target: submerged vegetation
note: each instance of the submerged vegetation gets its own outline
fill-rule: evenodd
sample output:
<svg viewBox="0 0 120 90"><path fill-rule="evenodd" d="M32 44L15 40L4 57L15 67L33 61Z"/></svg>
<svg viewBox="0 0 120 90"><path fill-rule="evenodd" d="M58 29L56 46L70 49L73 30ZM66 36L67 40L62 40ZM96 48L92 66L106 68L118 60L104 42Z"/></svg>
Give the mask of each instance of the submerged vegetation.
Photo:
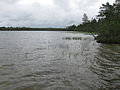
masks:
<svg viewBox="0 0 120 90"><path fill-rule="evenodd" d="M120 0L116 0L116 2L112 5L110 5L108 1L106 4L102 4L102 8L101 6L100 9L98 16L97 14L97 19L93 18L92 20L88 20L88 18L86 14L84 14L82 19L83 21L83 23L77 26L73 25L68 27L67 29L80 31L87 32L92 32L90 33L94 32L98 33L98 36L94 38L98 41L96 42L105 43L120 43Z"/></svg>
<svg viewBox="0 0 120 90"><path fill-rule="evenodd" d="M61 39L70 40L81 40L83 38L79 37L64 37Z"/></svg>

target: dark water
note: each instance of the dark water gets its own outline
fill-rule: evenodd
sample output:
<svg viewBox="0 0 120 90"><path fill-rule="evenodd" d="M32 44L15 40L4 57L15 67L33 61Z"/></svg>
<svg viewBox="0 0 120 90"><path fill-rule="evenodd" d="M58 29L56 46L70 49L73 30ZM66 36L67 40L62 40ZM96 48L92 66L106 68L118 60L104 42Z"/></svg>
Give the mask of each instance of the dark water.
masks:
<svg viewBox="0 0 120 90"><path fill-rule="evenodd" d="M69 32L0 32L0 90L120 90L120 45L110 45L100 44L96 43L91 35L77 33ZM65 37L79 37L82 39L65 39Z"/></svg>

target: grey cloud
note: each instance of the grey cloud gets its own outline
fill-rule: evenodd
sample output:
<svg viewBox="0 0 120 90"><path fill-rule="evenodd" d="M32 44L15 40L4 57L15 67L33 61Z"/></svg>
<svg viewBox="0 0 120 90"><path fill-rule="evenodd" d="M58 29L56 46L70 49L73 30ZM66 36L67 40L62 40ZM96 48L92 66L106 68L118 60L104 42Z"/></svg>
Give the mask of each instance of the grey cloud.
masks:
<svg viewBox="0 0 120 90"><path fill-rule="evenodd" d="M21 0L0 0L0 2L5 3L15 3Z"/></svg>
<svg viewBox="0 0 120 90"><path fill-rule="evenodd" d="M97 0L73 0L75 5L75 8L71 7L71 0L53 0L53 6L49 6L43 5L42 4L37 2L39 0L34 0L32 1L37 1L29 5L27 5L16 3L22 0L0 0L0 26L19 26L36 27L64 27L73 24L79 24L83 21L81 19L84 13L88 12L87 13L89 17L90 18L91 18L96 15L99 9L100 4L98 3L101 1ZM106 2L105 0L103 3Z"/></svg>
<svg viewBox="0 0 120 90"><path fill-rule="evenodd" d="M70 8L70 0L54 0L54 4L60 7L61 8L63 8L65 10L69 10Z"/></svg>

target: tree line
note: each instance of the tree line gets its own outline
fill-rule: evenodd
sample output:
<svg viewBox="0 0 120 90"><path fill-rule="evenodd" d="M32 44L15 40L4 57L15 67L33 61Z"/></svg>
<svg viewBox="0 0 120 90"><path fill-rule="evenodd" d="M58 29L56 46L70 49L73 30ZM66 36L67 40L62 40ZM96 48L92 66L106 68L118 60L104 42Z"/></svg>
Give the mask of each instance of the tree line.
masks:
<svg viewBox="0 0 120 90"><path fill-rule="evenodd" d="M66 31L66 30L66 28L38 28L24 27L0 27L0 31ZM71 31L69 30L67 30L67 31Z"/></svg>
<svg viewBox="0 0 120 90"><path fill-rule="evenodd" d="M107 4L102 4L101 8L100 6L100 11L98 12L97 19L95 18L91 19L93 20L88 20L87 14L84 14L82 19L83 23L76 26L77 25L73 25L66 28L72 30L77 31L90 32L94 32L98 33L98 36L96 38L97 41L103 43L120 43L120 0L116 0L114 4L113 2L113 5L109 4L109 2L105 3Z"/></svg>

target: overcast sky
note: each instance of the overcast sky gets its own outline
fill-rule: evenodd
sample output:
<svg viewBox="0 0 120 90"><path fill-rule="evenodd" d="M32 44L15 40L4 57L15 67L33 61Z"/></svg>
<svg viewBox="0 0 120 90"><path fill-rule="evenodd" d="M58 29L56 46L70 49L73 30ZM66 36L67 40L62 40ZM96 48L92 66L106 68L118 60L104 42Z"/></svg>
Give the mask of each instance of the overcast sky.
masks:
<svg viewBox="0 0 120 90"><path fill-rule="evenodd" d="M116 1L114 0L0 0L0 26L17 26L34 27L63 27L74 24L79 25L82 21L81 19L84 13L88 13L87 14L90 19L96 15L98 15L97 14L102 3L110 2L111 4Z"/></svg>

